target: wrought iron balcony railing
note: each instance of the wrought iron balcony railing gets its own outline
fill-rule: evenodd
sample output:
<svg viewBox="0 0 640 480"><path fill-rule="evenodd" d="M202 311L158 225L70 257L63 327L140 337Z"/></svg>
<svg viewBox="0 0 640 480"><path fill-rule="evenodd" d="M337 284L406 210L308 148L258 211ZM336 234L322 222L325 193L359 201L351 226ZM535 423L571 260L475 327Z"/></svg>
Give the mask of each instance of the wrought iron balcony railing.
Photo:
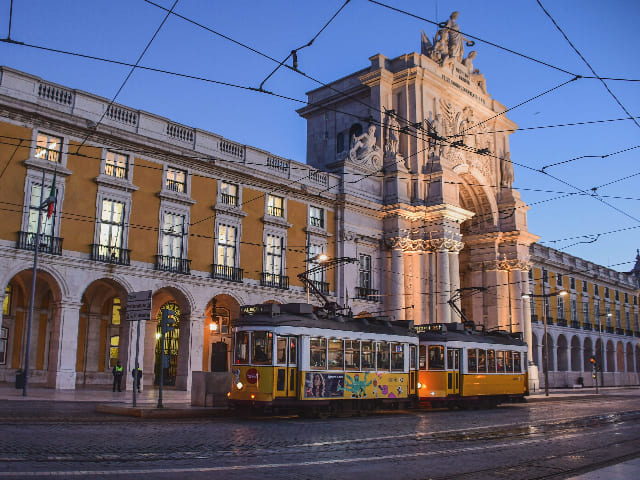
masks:
<svg viewBox="0 0 640 480"><path fill-rule="evenodd" d="M265 272L262 272L261 279L261 285L264 286L282 289L287 290L289 289L289 277Z"/></svg>
<svg viewBox="0 0 640 480"><path fill-rule="evenodd" d="M610 326L607 326L606 328L606 332L609 333L613 334L615 330L614 331L614 327Z"/></svg>
<svg viewBox="0 0 640 480"><path fill-rule="evenodd" d="M47 253L55 255L61 255L62 251L62 238L45 235L40 235L39 252ZM20 231L18 237L16 248L26 250L35 250L35 241L36 233Z"/></svg>
<svg viewBox="0 0 640 480"><path fill-rule="evenodd" d="M562 327L566 327L567 325L567 320L563 318L559 318L557 321L557 325Z"/></svg>
<svg viewBox="0 0 640 480"><path fill-rule="evenodd" d="M96 261L121 265L130 265L130 250L117 247L108 246L97 244L91 244L92 249L91 259Z"/></svg>
<svg viewBox="0 0 640 480"><path fill-rule="evenodd" d="M188 275L190 274L190 264L191 260L177 257L166 256L162 255L156 255L156 260L155 269L157 270Z"/></svg>
<svg viewBox="0 0 640 480"><path fill-rule="evenodd" d="M580 327L580 325L578 321L573 320L572 322L571 320L571 327L575 329L579 329Z"/></svg>
<svg viewBox="0 0 640 480"><path fill-rule="evenodd" d="M532 315L531 316L531 323L537 323L539 322L539 318L538 315L534 314Z"/></svg>
<svg viewBox="0 0 640 480"><path fill-rule="evenodd" d="M212 278L241 283L243 280L243 269L229 266L222 265L218 265L214 264L212 267Z"/></svg>
<svg viewBox="0 0 640 480"><path fill-rule="evenodd" d="M329 292L329 284L328 282L318 281L312 280L313 285L323 294L327 295Z"/></svg>
<svg viewBox="0 0 640 480"><path fill-rule="evenodd" d="M592 324L588 322L585 322L583 326L583 329L586 330L592 330Z"/></svg>
<svg viewBox="0 0 640 480"><path fill-rule="evenodd" d="M379 301L378 290L369 288L361 287L356 287L356 298L361 299L372 301Z"/></svg>

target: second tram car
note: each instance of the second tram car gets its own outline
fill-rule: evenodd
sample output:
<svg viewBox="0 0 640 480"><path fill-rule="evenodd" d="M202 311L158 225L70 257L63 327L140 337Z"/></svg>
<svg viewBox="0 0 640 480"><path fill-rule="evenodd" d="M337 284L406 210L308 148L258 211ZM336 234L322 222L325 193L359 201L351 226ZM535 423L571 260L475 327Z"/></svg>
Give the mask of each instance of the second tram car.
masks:
<svg viewBox="0 0 640 480"><path fill-rule="evenodd" d="M240 318L233 324L234 346L232 373L233 377L229 400L234 407L246 406L267 411L283 411L321 416L343 412L363 412L388 407L409 407L417 397L417 360L418 336L411 328L413 322L388 320L374 317L358 318L330 314L321 310L314 311L313 306L308 304L262 304L242 307Z"/></svg>
<svg viewBox="0 0 640 480"><path fill-rule="evenodd" d="M457 408L491 408L507 401L523 401L528 394L527 353L527 344L519 338L519 334L478 331L472 325L459 323L421 325L416 327L420 340L418 366L418 398L421 406Z"/></svg>

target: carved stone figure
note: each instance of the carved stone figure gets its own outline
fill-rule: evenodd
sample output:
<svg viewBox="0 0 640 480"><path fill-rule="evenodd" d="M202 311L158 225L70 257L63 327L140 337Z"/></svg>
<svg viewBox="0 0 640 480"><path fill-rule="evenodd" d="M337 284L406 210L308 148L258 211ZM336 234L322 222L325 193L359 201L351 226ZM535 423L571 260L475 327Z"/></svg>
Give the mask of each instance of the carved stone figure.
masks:
<svg viewBox="0 0 640 480"><path fill-rule="evenodd" d="M510 157L510 152L507 152L504 157L501 161L501 186L509 188L512 186L514 179L514 173L513 164Z"/></svg>
<svg viewBox="0 0 640 480"><path fill-rule="evenodd" d="M368 131L359 136L352 135L349 157L352 161L363 158L369 153L376 148L375 125L369 125Z"/></svg>
<svg viewBox="0 0 640 480"><path fill-rule="evenodd" d="M458 18L460 12L454 11L450 16L449 20L445 23L448 30L448 56L461 63L464 51L463 41L467 39L460 33L459 27L455 20Z"/></svg>
<svg viewBox="0 0 640 480"><path fill-rule="evenodd" d="M469 52L468 56L462 60L462 64L466 67L466 72L470 75L474 72L473 63L473 59L477 56L477 52L476 51L473 51ZM479 69L478 72L479 74Z"/></svg>
<svg viewBox="0 0 640 480"><path fill-rule="evenodd" d="M474 119L474 113L472 107L466 106L462 111L463 117L459 129L460 138L463 142L466 145L473 148L476 148L476 142L475 133L471 131L476 123Z"/></svg>
<svg viewBox="0 0 640 480"><path fill-rule="evenodd" d="M396 117L394 110L388 110L386 116L387 114L386 125L386 133L385 150L389 156L395 156L398 152L399 138L398 134L399 130L399 124Z"/></svg>

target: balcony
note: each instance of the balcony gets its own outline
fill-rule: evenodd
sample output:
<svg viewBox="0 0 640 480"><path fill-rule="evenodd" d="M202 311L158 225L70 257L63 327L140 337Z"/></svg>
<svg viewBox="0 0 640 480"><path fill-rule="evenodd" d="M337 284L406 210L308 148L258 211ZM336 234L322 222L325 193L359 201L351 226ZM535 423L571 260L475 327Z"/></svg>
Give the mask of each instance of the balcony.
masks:
<svg viewBox="0 0 640 480"><path fill-rule="evenodd" d="M606 328L606 332L609 333L613 334L615 330L614 331L614 327L610 326L607 326Z"/></svg>
<svg viewBox="0 0 640 480"><path fill-rule="evenodd" d="M160 255L156 255L155 269L160 271L164 271L181 274L190 275L190 260L177 257L166 256Z"/></svg>
<svg viewBox="0 0 640 480"><path fill-rule="evenodd" d="M563 318L558 318L557 323L557 325L563 327L567 327L567 320Z"/></svg>
<svg viewBox="0 0 640 480"><path fill-rule="evenodd" d="M631 330L625 330L625 335L628 336L633 336L633 331Z"/></svg>
<svg viewBox="0 0 640 480"><path fill-rule="evenodd" d="M62 249L62 238L45 235L40 235L39 252L52 254L55 255L61 255ZM35 233L20 231L18 234L18 240L16 248L26 250L35 250Z"/></svg>
<svg viewBox="0 0 640 480"><path fill-rule="evenodd" d="M580 329L580 325L578 321L573 320L572 322L571 320L571 328L578 329Z"/></svg>
<svg viewBox="0 0 640 480"><path fill-rule="evenodd" d="M361 287L356 287L356 298L371 301L379 301L378 290L369 288Z"/></svg>
<svg viewBox="0 0 640 480"><path fill-rule="evenodd" d="M120 265L130 265L130 250L117 247L108 246L96 244L92 244L91 260Z"/></svg>
<svg viewBox="0 0 640 480"><path fill-rule="evenodd" d="M554 324L554 320L553 317L549 316L547 316L547 325L552 325ZM543 320L544 322L544 319Z"/></svg>
<svg viewBox="0 0 640 480"><path fill-rule="evenodd" d="M214 264L212 267L212 278L217 279L233 282L241 283L243 280L243 269L222 265L218 265Z"/></svg>
<svg viewBox="0 0 640 480"><path fill-rule="evenodd" d="M288 276L279 275L270 273L262 272L261 279L261 285L269 287L282 289L287 290L289 289L289 280Z"/></svg>
<svg viewBox="0 0 640 480"><path fill-rule="evenodd" d="M319 291L326 296L329 292L329 284L330 283L321 281L311 280L311 282L316 288Z"/></svg>
<svg viewBox="0 0 640 480"><path fill-rule="evenodd" d="M624 329L620 328L616 328L616 334L620 335L624 335Z"/></svg>
<svg viewBox="0 0 640 480"><path fill-rule="evenodd" d="M531 323L538 323L539 321L538 315L533 314L532 316L531 314Z"/></svg>
<svg viewBox="0 0 640 480"><path fill-rule="evenodd" d="M585 322L582 329L590 331L592 330L592 326L591 323L587 322Z"/></svg>

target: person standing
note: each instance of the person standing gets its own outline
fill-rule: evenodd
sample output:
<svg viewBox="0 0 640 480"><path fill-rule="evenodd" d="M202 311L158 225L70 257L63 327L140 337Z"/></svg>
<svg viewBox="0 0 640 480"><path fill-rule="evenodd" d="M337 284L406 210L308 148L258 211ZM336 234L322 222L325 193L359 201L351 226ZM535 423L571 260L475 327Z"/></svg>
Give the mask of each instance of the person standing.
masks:
<svg viewBox="0 0 640 480"><path fill-rule="evenodd" d="M136 369L135 367L132 371L133 382L134 382L133 388L136 389L138 393L141 393L141 389L140 386L142 378L143 373L141 368L138 365L137 372L137 376L136 373Z"/></svg>
<svg viewBox="0 0 640 480"><path fill-rule="evenodd" d="M120 361L117 361L116 365L114 366L112 370L113 378L113 392L115 392L117 387L117 392L121 392L121 386L123 374L123 368Z"/></svg>

